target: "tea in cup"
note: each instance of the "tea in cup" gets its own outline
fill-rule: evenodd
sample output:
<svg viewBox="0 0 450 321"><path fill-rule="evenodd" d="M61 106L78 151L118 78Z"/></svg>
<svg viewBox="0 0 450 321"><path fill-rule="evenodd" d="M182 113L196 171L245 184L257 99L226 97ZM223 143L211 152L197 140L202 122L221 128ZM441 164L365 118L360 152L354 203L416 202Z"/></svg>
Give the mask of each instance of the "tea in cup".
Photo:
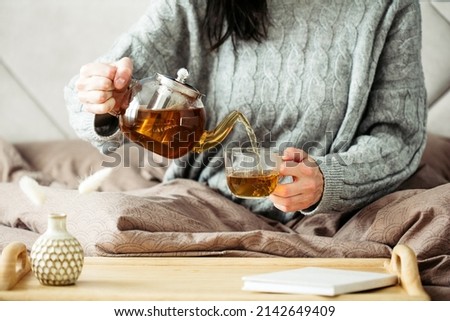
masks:
<svg viewBox="0 0 450 321"><path fill-rule="evenodd" d="M240 198L263 198L269 196L275 189L278 183L279 177L279 166L281 162L281 157L274 150L274 148L258 147L230 147L225 150L225 168L228 187L233 194Z"/></svg>

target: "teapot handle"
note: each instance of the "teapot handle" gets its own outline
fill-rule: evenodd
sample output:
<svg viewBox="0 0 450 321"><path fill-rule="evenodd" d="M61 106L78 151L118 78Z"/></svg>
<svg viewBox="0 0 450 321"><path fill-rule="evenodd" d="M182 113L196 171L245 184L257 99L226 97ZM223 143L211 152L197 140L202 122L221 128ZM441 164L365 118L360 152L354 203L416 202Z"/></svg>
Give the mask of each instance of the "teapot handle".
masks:
<svg viewBox="0 0 450 321"><path fill-rule="evenodd" d="M131 102L136 95L136 94L142 90L142 86L141 82L136 79L132 78L128 87L128 90L130 90L129 103Z"/></svg>

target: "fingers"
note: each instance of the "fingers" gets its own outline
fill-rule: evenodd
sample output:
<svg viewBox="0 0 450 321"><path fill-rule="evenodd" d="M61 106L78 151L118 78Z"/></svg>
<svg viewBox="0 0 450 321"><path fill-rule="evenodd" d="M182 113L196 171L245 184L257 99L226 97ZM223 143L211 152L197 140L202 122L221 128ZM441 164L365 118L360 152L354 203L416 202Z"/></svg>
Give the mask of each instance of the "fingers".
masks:
<svg viewBox="0 0 450 321"><path fill-rule="evenodd" d="M127 57L125 57L114 63L112 64L117 68L113 82L114 80L114 86L117 90L121 90L125 88L130 83L132 75L133 69L133 67L131 59Z"/></svg>
<svg viewBox="0 0 450 321"><path fill-rule="evenodd" d="M284 198L271 194L269 197L273 203L275 207L284 212L292 212L299 211L307 209L316 203L312 197L306 194L300 194L292 196L288 198Z"/></svg>
<svg viewBox="0 0 450 321"><path fill-rule="evenodd" d="M113 97L101 104L89 103L87 103L83 104L84 108L85 111L90 112L96 114L102 114L111 113L115 115L119 113L113 111L115 108L116 102L114 98Z"/></svg>
<svg viewBox="0 0 450 321"><path fill-rule="evenodd" d="M316 162L305 152L299 149L290 148L285 151L283 157L286 161L280 166L280 175L292 177L292 183L279 184L272 194L269 197L277 208L286 212L304 210L317 203L321 199L324 186L324 181L322 173ZM295 161L301 159L300 163Z"/></svg>
<svg viewBox="0 0 450 321"><path fill-rule="evenodd" d="M76 84L76 89L79 91L89 91L94 90L107 91L111 91L115 89L114 87L113 80L105 76L97 75L93 75L89 76L80 76Z"/></svg>
<svg viewBox="0 0 450 321"><path fill-rule="evenodd" d="M309 177L314 175L316 170L318 169L318 165L310 158L307 158L300 162L291 161L287 161L283 162L280 166L280 176L292 176L295 180L301 177Z"/></svg>
<svg viewBox="0 0 450 321"><path fill-rule="evenodd" d="M112 92L114 89L113 81L117 68L117 67L101 63L91 63L83 66L80 70L80 76L75 85L80 102L84 104L86 110L93 112L100 113L110 105L108 104L98 109L92 106L104 104L112 97Z"/></svg>
<svg viewBox="0 0 450 321"><path fill-rule="evenodd" d="M78 97L80 101L84 106L84 110L97 114L101 114L109 112L110 110L114 108L115 102L113 98L113 83L110 79L100 76L91 76L93 77L84 78L80 77L76 85Z"/></svg>
<svg viewBox="0 0 450 321"><path fill-rule="evenodd" d="M83 90L78 92L78 96L80 101L84 104L100 104L104 103L108 100L113 96L113 94L112 90Z"/></svg>
<svg viewBox="0 0 450 321"><path fill-rule="evenodd" d="M122 109L125 109L128 104L126 100L127 96L126 90L128 85L131 80L133 67L130 58L124 58L111 64L96 62L84 65L80 70L80 76L75 86L80 101L83 105L85 111L97 114L111 113L115 115L120 114Z"/></svg>
<svg viewBox="0 0 450 321"><path fill-rule="evenodd" d="M114 77L116 73L117 67L113 65L97 62L92 62L94 63L89 63L85 65L80 68L80 78L87 78L95 76L99 76L108 78L109 79L114 79Z"/></svg>
<svg viewBox="0 0 450 321"><path fill-rule="evenodd" d="M289 148L286 148L283 154L282 159L285 161L293 161L299 163L303 161L303 159L307 158L308 154L304 151L303 150L292 147L287 147Z"/></svg>

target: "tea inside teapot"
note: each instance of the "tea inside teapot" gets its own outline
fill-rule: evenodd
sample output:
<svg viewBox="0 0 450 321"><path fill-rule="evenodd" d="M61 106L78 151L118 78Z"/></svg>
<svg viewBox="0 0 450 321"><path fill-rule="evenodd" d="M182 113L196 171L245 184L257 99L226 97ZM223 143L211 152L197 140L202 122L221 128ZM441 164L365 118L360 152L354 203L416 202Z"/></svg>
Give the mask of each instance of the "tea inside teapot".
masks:
<svg viewBox="0 0 450 321"><path fill-rule="evenodd" d="M178 158L189 152L200 139L204 131L205 113L203 108L195 108L175 110L148 110L145 105L141 105L137 112L134 122L131 124L125 121L121 120L121 130L129 139L141 145L145 148L154 152L167 158Z"/></svg>

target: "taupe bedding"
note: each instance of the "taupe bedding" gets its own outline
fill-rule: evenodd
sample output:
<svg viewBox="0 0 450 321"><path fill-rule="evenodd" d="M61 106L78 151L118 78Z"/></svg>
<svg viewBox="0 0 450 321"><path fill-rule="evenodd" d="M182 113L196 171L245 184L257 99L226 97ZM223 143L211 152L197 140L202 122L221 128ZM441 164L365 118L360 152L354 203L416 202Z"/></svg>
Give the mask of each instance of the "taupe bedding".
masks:
<svg viewBox="0 0 450 321"><path fill-rule="evenodd" d="M78 140L15 145L0 140L0 250L11 241L22 241L29 247L46 228L48 212L65 212L68 216L68 230L82 242L86 256L196 256L351 257L390 257L392 248L400 243L409 245L417 254L422 282L433 299L450 301L450 142L430 135L429 148L417 173L396 192L388 195L356 213L338 215L323 213L295 219L285 225L257 216L197 182L186 180L177 180L164 184L159 183L166 164L139 164L141 150L137 150L128 167L121 166L102 185L99 192L79 194L76 188L81 179L98 170L105 158L87 143ZM33 205L19 187L18 180L24 175L31 176L43 185L48 199L42 206ZM426 161L431 154L432 160Z"/></svg>

